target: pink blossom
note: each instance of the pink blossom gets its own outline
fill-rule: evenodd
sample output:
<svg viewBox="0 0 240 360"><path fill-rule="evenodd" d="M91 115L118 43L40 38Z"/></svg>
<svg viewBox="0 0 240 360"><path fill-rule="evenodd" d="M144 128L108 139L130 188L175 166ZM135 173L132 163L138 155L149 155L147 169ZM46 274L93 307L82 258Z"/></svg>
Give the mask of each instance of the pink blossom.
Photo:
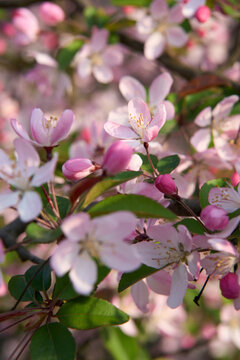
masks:
<svg viewBox="0 0 240 360"><path fill-rule="evenodd" d="M109 120L105 123L104 128L111 136L127 140L128 143L135 148L136 147L145 142L150 142L157 136L159 131L165 123L166 119L166 113L165 106L162 104L159 106L157 111L153 117L151 115L147 105L141 98L135 98L129 102L128 105L129 120L124 119L120 117L113 120Z"/></svg>
<svg viewBox="0 0 240 360"><path fill-rule="evenodd" d="M126 169L130 161L132 156L133 150L129 145L121 141L118 141L110 145L104 156L103 163L103 169L105 169L108 174L111 175L115 174Z"/></svg>
<svg viewBox="0 0 240 360"><path fill-rule="evenodd" d="M229 221L229 219L227 215L227 212L223 209L213 205L207 205L201 212L200 216L206 227L212 231L219 230L223 230L227 225Z"/></svg>
<svg viewBox="0 0 240 360"><path fill-rule="evenodd" d="M16 189L15 190L0 194L0 212L11 206L16 206L22 221L27 222L35 218L40 212L42 208L42 204L40 196L33 188L41 185L53 179L54 172L57 161L57 155L55 152L53 159L40 167L40 159L38 154L30 143L22 139L15 139L14 143L16 151L17 159L16 161L11 160L5 153L4 151L0 150L0 178Z"/></svg>
<svg viewBox="0 0 240 360"><path fill-rule="evenodd" d="M56 4L49 2L43 2L40 6L40 15L45 24L52 26L56 25L60 22L61 22L65 19L65 15L61 7Z"/></svg>
<svg viewBox="0 0 240 360"><path fill-rule="evenodd" d="M76 158L74 159L70 159L66 161L63 165L62 170L64 176L68 179L74 181L79 180L89 175L96 170L96 166L93 164L91 160L83 158Z"/></svg>
<svg viewBox="0 0 240 360"><path fill-rule="evenodd" d="M178 193L178 190L176 185L174 181L170 175L169 174L165 174L163 175L159 175L155 180L155 185L158 190L165 194L173 195Z"/></svg>
<svg viewBox="0 0 240 360"><path fill-rule="evenodd" d="M240 287L238 281L238 276L234 273L229 272L229 273L220 279L220 288L223 296L228 299L235 299L239 297L240 291Z"/></svg>
<svg viewBox="0 0 240 360"><path fill-rule="evenodd" d="M186 18L190 18L191 17L196 13L199 8L205 5L206 1L207 0L179 0L182 2L183 6L183 11L182 9L183 14Z"/></svg>
<svg viewBox="0 0 240 360"><path fill-rule="evenodd" d="M139 256L142 262L150 267L163 269L170 265L174 268L173 272L169 297L167 302L170 307L175 308L181 304L188 286L188 279L189 273L194 277L198 276L199 272L199 254L192 250L192 239L190 234L185 226L180 225L177 230L172 226L168 224L163 225L157 225L149 228L147 234L154 241L142 241L134 245L139 253Z"/></svg>
<svg viewBox="0 0 240 360"><path fill-rule="evenodd" d="M231 182L234 187L238 185L240 181L240 177L238 173L238 172L235 171L232 175L230 181L231 179Z"/></svg>
<svg viewBox="0 0 240 360"><path fill-rule="evenodd" d="M85 295L90 294L97 279L97 266L92 257L97 257L106 265L110 268L126 272L132 271L139 267L140 263L136 256L134 247L128 244L123 240L135 229L137 220L133 213L123 211L100 217L91 220L87 213L79 213L66 218L61 225L62 230L66 237L58 246L51 258L51 265L58 276L62 276L69 271L69 275L75 289L79 293Z"/></svg>
<svg viewBox="0 0 240 360"><path fill-rule="evenodd" d="M55 116L51 116L48 118L45 117L41 109L35 108L32 112L30 122L30 131L27 132L19 121L15 119L11 119L11 124L16 133L22 138L32 143L37 146L50 147L56 146L61 140L65 139L68 135L74 119L74 113L70 110L65 110L62 114L59 119Z"/></svg>
<svg viewBox="0 0 240 360"><path fill-rule="evenodd" d="M25 8L19 8L19 9L13 11L13 24L16 30L15 40L17 44L22 45L27 45L35 41L39 32L39 26L37 18L35 16L29 9Z"/></svg>
<svg viewBox="0 0 240 360"><path fill-rule="evenodd" d="M183 21L182 9L180 5L176 5L169 9L166 0L154 0L150 6L150 15L143 16L137 23L137 29L139 33L147 37L146 41L144 45L144 54L147 59L151 60L155 59L161 55L165 49L166 45L170 45L177 48L181 47L185 45L188 39L188 37L184 30L178 25Z"/></svg>
<svg viewBox="0 0 240 360"><path fill-rule="evenodd" d="M113 79L113 74L112 67L120 65L123 61L123 52L119 45L107 45L109 33L106 29L99 29L94 27L91 38L89 44L85 44L79 52L75 56L74 62L77 67L77 72L80 78L85 78L93 74L97 81L101 83L110 83Z"/></svg>
<svg viewBox="0 0 240 360"><path fill-rule="evenodd" d="M200 6L197 10L195 14L195 18L200 22L202 23L206 22L209 18L211 14L210 10L208 6Z"/></svg>
<svg viewBox="0 0 240 360"><path fill-rule="evenodd" d="M160 75L156 77L150 86L149 91L149 101L147 101L147 94L145 89L143 85L135 78L130 76L126 76L122 77L119 84L119 88L124 98L129 101L136 97L140 97L143 101L147 102L147 103L152 114L154 114L157 110L159 105L163 103L166 108L167 115L166 120L174 118L175 111L174 106L168 100L164 100L169 93L173 82L172 76L169 73L165 72ZM123 108L123 115L127 116L127 109ZM109 121L111 116L113 116L113 111L109 116ZM121 110L119 108L117 111Z"/></svg>
<svg viewBox="0 0 240 360"><path fill-rule="evenodd" d="M230 213L240 208L240 185L239 183L237 190L236 190L232 187L212 188L209 193L208 197L209 203L225 210L226 212Z"/></svg>

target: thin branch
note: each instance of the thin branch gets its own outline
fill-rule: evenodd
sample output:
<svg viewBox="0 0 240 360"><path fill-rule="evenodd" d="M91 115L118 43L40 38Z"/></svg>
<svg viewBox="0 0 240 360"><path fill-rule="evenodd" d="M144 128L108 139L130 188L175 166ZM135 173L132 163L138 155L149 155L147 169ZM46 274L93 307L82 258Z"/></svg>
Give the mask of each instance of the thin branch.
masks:
<svg viewBox="0 0 240 360"><path fill-rule="evenodd" d="M17 239L19 235L23 233L26 229L28 223L22 222L19 217L12 222L4 227L0 229L0 237L3 241L4 244L7 249L17 245ZM24 261L30 260L34 263L38 264L42 263L43 260L29 252L29 251L22 246L19 246L16 250L17 253L21 260Z"/></svg>

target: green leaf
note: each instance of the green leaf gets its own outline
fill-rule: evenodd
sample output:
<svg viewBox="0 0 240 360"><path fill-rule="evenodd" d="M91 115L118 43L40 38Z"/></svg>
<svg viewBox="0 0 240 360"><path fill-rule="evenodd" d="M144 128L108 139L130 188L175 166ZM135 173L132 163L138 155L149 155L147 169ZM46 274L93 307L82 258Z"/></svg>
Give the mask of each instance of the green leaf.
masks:
<svg viewBox="0 0 240 360"><path fill-rule="evenodd" d="M186 218L177 223L173 226L177 227L179 225L183 225L187 227L190 232L195 234L199 234L201 235L205 233L206 231L202 225L196 220L192 218Z"/></svg>
<svg viewBox="0 0 240 360"><path fill-rule="evenodd" d="M28 225L26 231L27 237L31 239L32 240L31 243L50 243L54 241L59 238L62 234L60 227L52 230L46 229L34 223L32 223Z"/></svg>
<svg viewBox="0 0 240 360"><path fill-rule="evenodd" d="M70 280L68 274L67 274L62 277L56 277L56 281L53 292L53 298L55 299L57 298L61 300L69 300L75 298L79 296L79 294L74 290Z"/></svg>
<svg viewBox="0 0 240 360"><path fill-rule="evenodd" d="M140 195L135 195L131 194L129 195L117 195L109 197L103 200L95 205L89 210L89 214L93 217L102 215L110 213L117 211L130 211L134 213L139 217L144 218L158 218L175 219L176 215L166 208L157 202L147 197Z"/></svg>
<svg viewBox="0 0 240 360"><path fill-rule="evenodd" d="M128 28L126 27L131 27L135 25L136 23L136 21L135 20L123 18L124 19L120 19L117 21L108 23L106 26L106 30L107 29L110 31L118 31L124 29Z"/></svg>
<svg viewBox="0 0 240 360"><path fill-rule="evenodd" d="M65 47L61 49L60 50L57 55L57 61L61 70L64 70L68 68L72 61L76 53L80 50L84 43L83 40L77 39L74 40L74 41L69 44Z"/></svg>
<svg viewBox="0 0 240 360"><path fill-rule="evenodd" d="M141 168L143 170L149 173L153 173L153 170L150 164L147 156L140 153L137 153L141 158L143 162ZM156 168L157 166L158 160L156 156L154 155L150 155L150 157L154 167Z"/></svg>
<svg viewBox="0 0 240 360"><path fill-rule="evenodd" d="M93 6L89 6L84 9L84 16L89 27L91 28L95 25L100 28L104 27L108 22L110 18L110 17L105 11L103 8L97 8Z"/></svg>
<svg viewBox="0 0 240 360"><path fill-rule="evenodd" d="M103 338L105 347L113 357L114 360L150 360L149 356L144 349L140 346L138 341L136 338L129 336L122 332L122 330L118 327L110 327L108 328L103 328L102 331Z"/></svg>
<svg viewBox="0 0 240 360"><path fill-rule="evenodd" d="M218 187L226 187L227 185L225 180L223 179L214 179L209 181L202 186L200 190L200 203L202 208L207 207L205 206L209 205L208 198L209 190L210 192L211 188Z"/></svg>
<svg viewBox="0 0 240 360"><path fill-rule="evenodd" d="M116 6L131 6L144 7L148 7L150 4L152 0L111 0L111 3Z"/></svg>
<svg viewBox="0 0 240 360"><path fill-rule="evenodd" d="M85 199L83 206L85 207L87 206L94 200L102 194L107 190L139 176L142 175L142 171L125 171L127 172L122 172L116 175L117 176L108 177L94 185L88 193Z"/></svg>
<svg viewBox="0 0 240 360"><path fill-rule="evenodd" d="M118 290L118 292L122 292L123 291L129 287L134 284L138 281L154 273L157 271L162 270L160 269L152 268L148 266L143 264L136 270L132 272L123 274L119 283Z"/></svg>
<svg viewBox="0 0 240 360"><path fill-rule="evenodd" d="M172 155L163 158L159 160L157 164L157 168L160 174L168 174L172 171L179 165L180 161L180 159L178 155Z"/></svg>
<svg viewBox="0 0 240 360"><path fill-rule="evenodd" d="M27 284L27 281L24 275L16 275L11 278L8 284L8 288L11 295L17 300L19 299L21 295ZM35 302L35 291L31 285L29 285L26 291L21 300L22 301L31 301Z"/></svg>
<svg viewBox="0 0 240 360"><path fill-rule="evenodd" d="M56 196L57 204L58 204L59 212L61 219L64 219L66 216L71 206L70 202L68 198L60 197L61 196ZM49 214L57 221L56 215L54 214L50 205L48 202L45 202L44 210ZM52 200L52 195L50 195L50 196Z"/></svg>
<svg viewBox="0 0 240 360"><path fill-rule="evenodd" d="M75 358L76 346L75 341L70 331L62 324L56 322L54 323L50 323L42 326L36 330L32 338L30 346L30 352L32 360L74 360Z"/></svg>
<svg viewBox="0 0 240 360"><path fill-rule="evenodd" d="M58 312L57 316L60 322L64 324L65 326L76 329L90 329L108 325L115 325L124 323L129 320L129 316L125 313L114 306L110 303L104 300L98 298L92 297L80 297L80 298L70 301L64 304Z"/></svg>
<svg viewBox="0 0 240 360"><path fill-rule="evenodd" d="M31 285L35 290L44 291L48 290L51 285L51 269L49 263L48 263L43 266L41 265L35 265L30 267L25 274L25 277L28 283L32 278L34 279L31 281ZM41 266L42 267L40 271L39 271L35 277L34 275L38 270Z"/></svg>

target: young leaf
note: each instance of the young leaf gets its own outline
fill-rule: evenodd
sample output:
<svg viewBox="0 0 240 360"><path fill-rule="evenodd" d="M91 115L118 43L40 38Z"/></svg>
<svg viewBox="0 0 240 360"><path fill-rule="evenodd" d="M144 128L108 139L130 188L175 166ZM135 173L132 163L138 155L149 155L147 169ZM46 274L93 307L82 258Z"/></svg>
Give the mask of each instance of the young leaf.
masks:
<svg viewBox="0 0 240 360"><path fill-rule="evenodd" d="M28 225L26 231L27 237L31 239L31 243L50 243L54 241L62 235L61 229L59 228L58 228L51 230L46 229L34 223L32 223Z"/></svg>
<svg viewBox="0 0 240 360"><path fill-rule="evenodd" d="M76 53L80 50L84 43L83 40L77 39L74 40L74 41L69 44L64 48L60 49L59 53L57 55L57 61L61 70L64 70L69 67Z"/></svg>
<svg viewBox="0 0 240 360"><path fill-rule="evenodd" d="M115 325L124 323L129 320L129 316L125 313L114 306L110 303L104 300L98 298L92 297L82 297L72 300L64 304L60 309L57 314L59 321L69 328L80 329L90 329L108 325Z"/></svg>
<svg viewBox="0 0 240 360"><path fill-rule="evenodd" d="M114 176L106 178L93 186L88 193L85 199L83 206L85 207L87 206L99 196L105 192L107 190L137 177L141 175L143 173L140 171L125 171L127 172L122 172Z"/></svg>
<svg viewBox="0 0 240 360"><path fill-rule="evenodd" d="M206 231L202 225L196 220L192 218L186 218L177 223L173 226L177 227L179 225L183 225L187 227L190 232L194 234L198 234L203 235Z"/></svg>
<svg viewBox="0 0 240 360"><path fill-rule="evenodd" d="M141 166L141 169L147 172L152 174L153 172L153 170L149 162L147 155L141 154L143 153L137 153L141 158L143 162ZM150 155L150 157L154 167L156 168L157 166L158 160L156 156L154 155Z"/></svg>
<svg viewBox="0 0 240 360"><path fill-rule="evenodd" d="M93 217L102 215L110 213L116 211L130 211L134 213L139 217L146 218L159 218L174 219L176 218L175 214L155 201L147 197L140 195L135 195L132 194L128 195L116 195L105 199L95 205L89 210L89 214Z"/></svg>
<svg viewBox="0 0 240 360"><path fill-rule="evenodd" d="M200 203L202 208L207 207L205 206L209 205L208 198L209 190L210 192L211 188L218 187L223 187L227 186L226 181L223 179L214 179L209 181L202 186L200 190Z"/></svg>
<svg viewBox="0 0 240 360"><path fill-rule="evenodd" d="M163 158L159 160L157 164L157 168L160 174L168 174L172 171L179 165L180 159L178 155L172 155Z"/></svg>
<svg viewBox="0 0 240 360"><path fill-rule="evenodd" d="M28 283L32 278L34 279L31 281L31 285L35 290L44 291L48 290L51 285L51 269L48 262L47 262L35 276L33 275L37 272L41 265L35 265L30 267L25 274L25 277Z"/></svg>
<svg viewBox="0 0 240 360"><path fill-rule="evenodd" d="M119 284L118 288L118 292L122 292L123 291L138 281L160 270L161 269L152 268L148 266L143 264L136 270L132 272L128 273L124 273L121 278Z"/></svg>
<svg viewBox="0 0 240 360"><path fill-rule="evenodd" d="M74 290L70 280L68 274L66 274L62 277L57 277L53 292L53 298L55 299L57 298L61 300L69 300L75 298L79 296L79 294Z"/></svg>
<svg viewBox="0 0 240 360"><path fill-rule="evenodd" d="M71 333L63 324L55 322L56 323L50 323L42 326L36 330L32 338L30 346L30 352L32 360L74 360L75 358L76 346L75 341Z"/></svg>

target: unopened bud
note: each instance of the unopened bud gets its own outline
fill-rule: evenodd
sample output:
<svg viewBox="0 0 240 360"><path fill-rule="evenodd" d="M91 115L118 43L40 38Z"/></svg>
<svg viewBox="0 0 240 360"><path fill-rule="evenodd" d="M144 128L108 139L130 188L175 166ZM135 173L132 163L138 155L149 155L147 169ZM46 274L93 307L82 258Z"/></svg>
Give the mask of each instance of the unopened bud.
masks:
<svg viewBox="0 0 240 360"><path fill-rule="evenodd" d="M56 4L49 2L45 2L41 4L40 9L40 15L43 21L48 25L53 26L64 20L65 16L64 12L61 7Z"/></svg>
<svg viewBox="0 0 240 360"><path fill-rule="evenodd" d="M105 154L103 161L103 168L105 169L108 174L112 175L127 169L127 167L130 161L132 156L133 150L130 146L122 141L117 141L110 145L110 146Z"/></svg>
<svg viewBox="0 0 240 360"><path fill-rule="evenodd" d="M167 195L176 195L178 192L177 186L172 178L169 174L163 174L165 175L160 175L156 178L155 182L155 186L156 186L158 190Z"/></svg>
<svg viewBox="0 0 240 360"><path fill-rule="evenodd" d="M239 297L240 291L240 287L238 281L238 276L235 274L230 272L220 280L220 288L223 296L228 299L235 299Z"/></svg>
<svg viewBox="0 0 240 360"><path fill-rule="evenodd" d="M201 23L205 23L209 18L211 14L211 12L208 6L200 6L197 10L195 14L195 18Z"/></svg>
<svg viewBox="0 0 240 360"><path fill-rule="evenodd" d="M223 230L227 225L229 221L229 219L226 211L225 210L213 205L207 205L201 212L200 216L206 227L212 231L219 230Z"/></svg>
<svg viewBox="0 0 240 360"><path fill-rule="evenodd" d="M240 181L240 177L238 173L238 172L235 171L231 177L231 182L233 186L237 186L238 185Z"/></svg>
<svg viewBox="0 0 240 360"><path fill-rule="evenodd" d="M62 170L64 176L68 179L74 181L79 180L87 176L96 170L96 166L93 164L91 160L82 158L76 158L74 159L70 159L66 161L63 165Z"/></svg>

